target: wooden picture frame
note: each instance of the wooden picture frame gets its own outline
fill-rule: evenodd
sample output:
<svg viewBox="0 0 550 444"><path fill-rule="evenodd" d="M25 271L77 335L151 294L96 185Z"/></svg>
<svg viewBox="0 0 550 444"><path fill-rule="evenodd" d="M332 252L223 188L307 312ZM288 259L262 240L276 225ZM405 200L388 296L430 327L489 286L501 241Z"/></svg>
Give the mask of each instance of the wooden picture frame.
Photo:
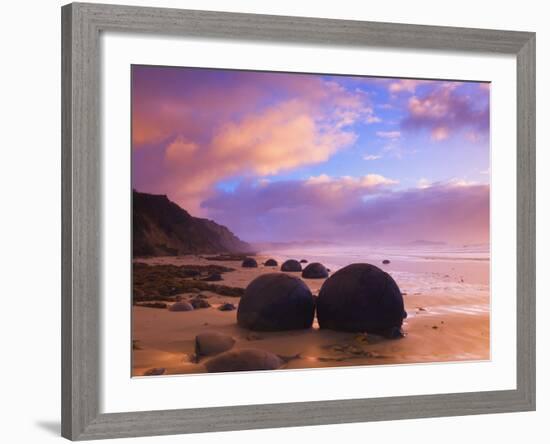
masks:
<svg viewBox="0 0 550 444"><path fill-rule="evenodd" d="M75 3L62 7L62 381L62 436L75 440L311 425L535 410L535 33L277 16ZM338 46L367 46L507 54L515 56L517 61L517 388L513 390L345 400L118 413L99 413L100 230L100 105L99 101L100 55L99 34L105 31L164 34L264 41L310 43Z"/></svg>

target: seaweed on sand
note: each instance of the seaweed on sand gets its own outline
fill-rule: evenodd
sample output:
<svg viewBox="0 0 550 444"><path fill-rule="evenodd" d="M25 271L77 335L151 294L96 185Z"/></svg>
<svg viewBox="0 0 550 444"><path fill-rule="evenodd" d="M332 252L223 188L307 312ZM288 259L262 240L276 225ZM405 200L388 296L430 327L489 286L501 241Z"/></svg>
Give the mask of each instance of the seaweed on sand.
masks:
<svg viewBox="0 0 550 444"><path fill-rule="evenodd" d="M133 298L134 302L139 302L157 300L172 300L175 295L182 293L187 293L195 291L210 291L224 296L239 297L244 294L244 288L226 286L200 280L205 274L218 273L222 273L233 271L232 268L215 265L151 265L138 262L133 264Z"/></svg>

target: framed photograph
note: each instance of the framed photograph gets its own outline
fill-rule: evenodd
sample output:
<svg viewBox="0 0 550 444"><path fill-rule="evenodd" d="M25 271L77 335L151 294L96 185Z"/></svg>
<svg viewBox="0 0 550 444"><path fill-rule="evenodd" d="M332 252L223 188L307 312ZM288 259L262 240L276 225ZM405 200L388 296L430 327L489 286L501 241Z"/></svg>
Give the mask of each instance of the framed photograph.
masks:
<svg viewBox="0 0 550 444"><path fill-rule="evenodd" d="M78 3L62 7L63 97L62 135L63 261L62 330L62 435L76 440L535 410L535 33Z"/></svg>

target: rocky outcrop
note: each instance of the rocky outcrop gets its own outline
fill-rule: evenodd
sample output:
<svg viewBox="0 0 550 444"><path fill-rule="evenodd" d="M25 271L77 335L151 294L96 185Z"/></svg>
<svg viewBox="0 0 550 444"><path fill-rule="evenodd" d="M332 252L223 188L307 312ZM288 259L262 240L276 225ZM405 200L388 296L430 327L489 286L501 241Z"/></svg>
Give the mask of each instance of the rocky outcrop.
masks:
<svg viewBox="0 0 550 444"><path fill-rule="evenodd" d="M158 256L191 254L212 253L251 252L252 248L248 243L242 241L226 227L207 219L196 218L163 195L155 195L133 191L133 256Z"/></svg>

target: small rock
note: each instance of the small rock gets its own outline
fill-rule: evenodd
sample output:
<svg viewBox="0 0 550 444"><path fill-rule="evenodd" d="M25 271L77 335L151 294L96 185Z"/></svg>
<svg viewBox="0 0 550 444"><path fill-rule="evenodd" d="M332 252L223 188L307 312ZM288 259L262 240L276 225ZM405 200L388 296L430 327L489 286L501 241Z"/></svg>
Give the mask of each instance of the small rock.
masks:
<svg viewBox="0 0 550 444"><path fill-rule="evenodd" d="M165 373L166 369L164 368L152 368L144 372L143 376L157 376L162 375Z"/></svg>
<svg viewBox="0 0 550 444"><path fill-rule="evenodd" d="M243 349L225 352L207 361L205 365L208 372L225 372L244 371L267 370L274 370L279 368L285 363L280 357L267 351L254 349Z"/></svg>
<svg viewBox="0 0 550 444"><path fill-rule="evenodd" d="M266 261L264 265L267 266L271 266L269 267L276 266L274 267L278 266L278 262L275 260L271 258Z"/></svg>
<svg viewBox="0 0 550 444"><path fill-rule="evenodd" d="M221 273L213 273L208 276L202 279L202 281L211 282L219 281L223 280Z"/></svg>
<svg viewBox="0 0 550 444"><path fill-rule="evenodd" d="M183 301L178 301L180 302L176 302L169 307L169 311L177 312L184 311L191 311L195 308L189 302Z"/></svg>
<svg viewBox="0 0 550 444"><path fill-rule="evenodd" d="M309 262L305 259L301 259L300 262L301 263L307 263Z"/></svg>
<svg viewBox="0 0 550 444"><path fill-rule="evenodd" d="M144 303L140 303L136 304L137 306L151 308L165 309L167 308L167 304L163 302L142 302Z"/></svg>
<svg viewBox="0 0 550 444"><path fill-rule="evenodd" d="M382 263L386 265L389 264L390 264L390 260L385 259L385 260L382 261Z"/></svg>
<svg viewBox="0 0 550 444"><path fill-rule="evenodd" d="M231 311L236 309L235 305L231 303L224 303L218 307L218 310L223 311Z"/></svg>
<svg viewBox="0 0 550 444"><path fill-rule="evenodd" d="M236 342L234 338L228 335L217 332L205 332L196 336L195 341L195 352L197 356L211 356L219 354L232 348Z"/></svg>
<svg viewBox="0 0 550 444"><path fill-rule="evenodd" d="M209 308L211 305L208 301L202 298L195 297L197 298L192 299L189 301L191 305L192 305L194 309Z"/></svg>
<svg viewBox="0 0 550 444"><path fill-rule="evenodd" d="M355 341L359 342L360 343L368 343L368 337L366 333L362 333L364 334L360 334L355 337Z"/></svg>

